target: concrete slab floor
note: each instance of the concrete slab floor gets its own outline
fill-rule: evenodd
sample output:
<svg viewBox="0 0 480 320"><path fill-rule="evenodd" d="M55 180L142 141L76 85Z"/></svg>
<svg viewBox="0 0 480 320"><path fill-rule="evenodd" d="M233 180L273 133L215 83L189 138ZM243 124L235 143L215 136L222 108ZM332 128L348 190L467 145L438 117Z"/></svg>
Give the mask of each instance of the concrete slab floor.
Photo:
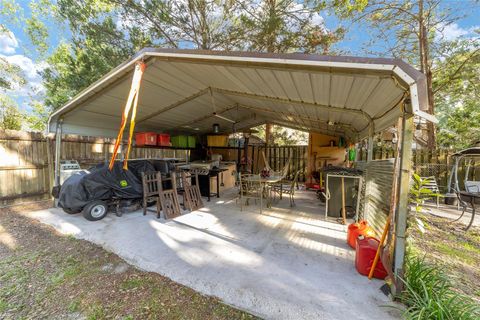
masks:
<svg viewBox="0 0 480 320"><path fill-rule="evenodd" d="M27 213L32 217L55 228L60 232L93 242L120 256L128 262L144 270L157 272L204 294L216 296L227 303L267 319L398 319L398 311L386 306L393 304L379 291L384 281L374 280L370 281L355 270L354 263L355 252L346 245L346 227L323 219L324 210L311 192L304 191L296 194L296 207L290 208L287 198L260 214L258 205L252 203L241 211L235 200L233 191L225 194L219 199L215 198L199 211L188 213L169 221L156 219L153 213L144 217L140 211L117 217L111 214L101 221L91 222L84 219L81 214L69 215L57 208Z"/></svg>

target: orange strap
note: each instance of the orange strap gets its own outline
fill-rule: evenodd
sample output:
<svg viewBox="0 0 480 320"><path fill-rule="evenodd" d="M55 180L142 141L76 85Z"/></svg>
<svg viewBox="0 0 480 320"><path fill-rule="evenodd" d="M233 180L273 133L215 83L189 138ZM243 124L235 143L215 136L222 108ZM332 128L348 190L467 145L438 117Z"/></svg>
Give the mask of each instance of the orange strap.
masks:
<svg viewBox="0 0 480 320"><path fill-rule="evenodd" d="M127 119L132 108L132 114L130 124L130 129L128 142L126 155L125 156L123 168L128 171L127 161L131 147L132 140L135 124L135 119L137 108L139 91L142 78L144 72L146 67L145 63L139 61L136 65L134 75L132 81L131 87L123 113L119 131L114 147L113 153L109 165L109 169L112 170L119 148L121 142L123 138L123 133L126 126ZM131 107L133 102L133 108Z"/></svg>

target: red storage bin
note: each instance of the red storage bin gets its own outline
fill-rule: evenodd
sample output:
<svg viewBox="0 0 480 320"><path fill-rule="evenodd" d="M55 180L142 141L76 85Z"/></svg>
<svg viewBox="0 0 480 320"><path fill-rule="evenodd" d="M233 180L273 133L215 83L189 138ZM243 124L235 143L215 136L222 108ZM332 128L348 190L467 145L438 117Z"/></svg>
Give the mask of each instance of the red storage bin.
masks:
<svg viewBox="0 0 480 320"><path fill-rule="evenodd" d="M146 146L144 145L152 146L156 146L157 144L157 134L152 132L138 132L140 133L136 133L135 137L136 145L139 146Z"/></svg>
<svg viewBox="0 0 480 320"><path fill-rule="evenodd" d="M347 235L347 242L354 250L356 247L356 243L358 236L362 235L365 237L375 237L375 233L373 229L369 227L367 221L363 220L362 220L357 223L353 223L348 226Z"/></svg>
<svg viewBox="0 0 480 320"><path fill-rule="evenodd" d="M371 237L367 237L363 238L361 237L357 239L356 248L356 252L355 265L358 272L363 275L368 276L372 266L376 253L379 244L379 240ZM384 267L380 259L379 260L373 274L373 277L384 280L387 275L387 272Z"/></svg>
<svg viewBox="0 0 480 320"><path fill-rule="evenodd" d="M170 139L170 135L168 134L162 133L157 135L157 145L160 146L171 146Z"/></svg>

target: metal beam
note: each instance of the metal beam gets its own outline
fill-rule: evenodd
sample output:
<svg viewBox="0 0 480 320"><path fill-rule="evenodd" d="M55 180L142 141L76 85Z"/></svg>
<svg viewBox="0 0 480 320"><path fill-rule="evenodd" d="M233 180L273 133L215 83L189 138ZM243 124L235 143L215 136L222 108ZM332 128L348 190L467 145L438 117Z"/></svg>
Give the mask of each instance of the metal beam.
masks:
<svg viewBox="0 0 480 320"><path fill-rule="evenodd" d="M346 133L342 131L332 130L325 130L315 129L305 128L298 125L287 123L280 121L269 121L273 124L293 129L302 131L311 132L328 135L346 135Z"/></svg>
<svg viewBox="0 0 480 320"><path fill-rule="evenodd" d="M194 124L205 120L210 118L214 117L213 111L211 114L208 114L201 117L195 119L186 123L180 125L175 127L180 127L189 126ZM218 112L217 111L217 115L221 114L236 108L238 106L234 105L226 108ZM170 129L172 129L171 127Z"/></svg>
<svg viewBox="0 0 480 320"><path fill-rule="evenodd" d="M137 121L137 124L145 121L151 118L159 115L175 108L179 106L195 99L205 94L209 91L209 88L205 88L192 95L187 97L172 104L160 110L143 117Z"/></svg>
<svg viewBox="0 0 480 320"><path fill-rule="evenodd" d="M369 123L373 123L372 117L365 112L361 110L348 108L344 108L324 105L321 104L295 100L256 94L252 93L241 92L224 89L212 87L212 90L216 91L216 92L228 95L241 96L259 99L264 100L273 101L290 104L295 104L308 105L317 107L322 108L334 112L343 113L347 112L356 114L360 115L366 119Z"/></svg>
<svg viewBox="0 0 480 320"><path fill-rule="evenodd" d="M308 121L328 124L327 120L314 119L306 117L303 117L295 114L284 112L280 112L269 109L258 107L249 106L241 104L239 104L239 107L253 110L261 112L264 112L272 114L279 114L292 117L304 121ZM350 125L342 123L335 123L334 125L350 130L354 135L359 133L358 132L358 131Z"/></svg>
<svg viewBox="0 0 480 320"><path fill-rule="evenodd" d="M404 274L405 243L408 212L408 199L412 166L412 147L414 127L414 119L413 114L404 114L402 125L401 148L399 184L398 202L395 225L395 236L394 259L394 268L396 287L396 291L402 290L402 282L401 278Z"/></svg>

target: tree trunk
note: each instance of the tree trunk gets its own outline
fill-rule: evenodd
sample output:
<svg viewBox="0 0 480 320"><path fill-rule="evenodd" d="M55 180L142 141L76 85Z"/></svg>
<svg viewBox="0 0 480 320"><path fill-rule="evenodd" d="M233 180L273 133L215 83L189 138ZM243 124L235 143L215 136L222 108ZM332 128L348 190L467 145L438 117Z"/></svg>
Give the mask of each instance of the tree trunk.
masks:
<svg viewBox="0 0 480 320"><path fill-rule="evenodd" d="M426 25L424 15L423 4L423 0L419 0L419 44L420 64L421 72L426 76L427 86L428 106L427 113L434 115L434 100L432 82L432 76L429 53L428 31ZM427 121L427 145L428 149L433 150L436 148L436 135L434 123Z"/></svg>

